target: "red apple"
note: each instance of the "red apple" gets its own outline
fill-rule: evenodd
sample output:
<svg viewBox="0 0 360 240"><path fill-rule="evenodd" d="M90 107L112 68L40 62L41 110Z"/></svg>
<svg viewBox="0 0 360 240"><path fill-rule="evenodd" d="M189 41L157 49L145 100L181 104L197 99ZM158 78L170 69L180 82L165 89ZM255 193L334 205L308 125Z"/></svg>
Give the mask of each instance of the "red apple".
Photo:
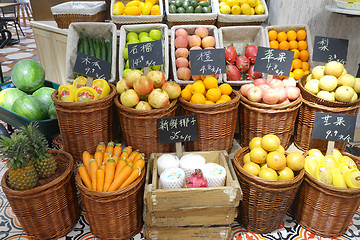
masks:
<svg viewBox="0 0 360 240"><path fill-rule="evenodd" d="M148 99L149 104L154 108L161 108L166 107L169 103L169 95L163 90L159 88L155 89L149 94Z"/></svg>
<svg viewBox="0 0 360 240"><path fill-rule="evenodd" d="M157 71L150 71L147 75L148 78L153 81L155 89L156 88L160 88L165 81L166 80L165 77L164 73L161 71L155 70Z"/></svg>
<svg viewBox="0 0 360 240"><path fill-rule="evenodd" d="M269 84L269 85L271 88L284 87L282 80L276 79L272 79Z"/></svg>
<svg viewBox="0 0 360 240"><path fill-rule="evenodd" d="M250 88L254 86L256 86L252 83L247 83L249 84L245 84L240 87L240 93L245 97L247 97L247 92L249 89Z"/></svg>
<svg viewBox="0 0 360 240"><path fill-rule="evenodd" d="M285 101L288 97L288 95L286 89L283 87L278 87L273 90L277 91L278 95L279 98L278 103Z"/></svg>
<svg viewBox="0 0 360 240"><path fill-rule="evenodd" d="M181 93L181 89L180 85L175 82L171 81L167 81L162 85L161 89L168 93L170 99L174 99L179 97Z"/></svg>
<svg viewBox="0 0 360 240"><path fill-rule="evenodd" d="M288 78L283 80L283 83L284 87L290 86L294 86L295 88L296 84L297 84L295 79L291 77Z"/></svg>
<svg viewBox="0 0 360 240"><path fill-rule="evenodd" d="M139 77L141 78L136 79L133 85L134 90L140 95L146 95L150 93L154 88L154 84L152 80L147 77L143 75L143 76Z"/></svg>
<svg viewBox="0 0 360 240"><path fill-rule="evenodd" d="M271 87L267 84L261 84L263 85L259 85L259 89L260 87L263 92L267 90L267 89L271 89Z"/></svg>
<svg viewBox="0 0 360 240"><path fill-rule="evenodd" d="M286 104L290 103L290 101L287 97L283 102L278 102L278 104Z"/></svg>
<svg viewBox="0 0 360 240"><path fill-rule="evenodd" d="M271 88L272 89L269 89L264 92L263 91L262 97L262 101L267 104L276 104L278 101L279 100L278 93L275 89Z"/></svg>
<svg viewBox="0 0 360 240"><path fill-rule="evenodd" d="M254 80L253 83L255 86L264 85L262 84L267 84L267 80L263 78L258 78Z"/></svg>
<svg viewBox="0 0 360 240"><path fill-rule="evenodd" d="M297 87L292 86L288 86L287 88L286 86L286 89L289 100L293 100L297 99L300 95L300 89Z"/></svg>
<svg viewBox="0 0 360 240"><path fill-rule="evenodd" d="M254 86L250 88L249 88L247 92L247 97L250 101L255 102L260 102L262 98L262 91L258 86Z"/></svg>
<svg viewBox="0 0 360 240"><path fill-rule="evenodd" d="M189 46L190 48L194 46L199 46L200 48L201 44L201 38L197 35L191 35L189 38Z"/></svg>

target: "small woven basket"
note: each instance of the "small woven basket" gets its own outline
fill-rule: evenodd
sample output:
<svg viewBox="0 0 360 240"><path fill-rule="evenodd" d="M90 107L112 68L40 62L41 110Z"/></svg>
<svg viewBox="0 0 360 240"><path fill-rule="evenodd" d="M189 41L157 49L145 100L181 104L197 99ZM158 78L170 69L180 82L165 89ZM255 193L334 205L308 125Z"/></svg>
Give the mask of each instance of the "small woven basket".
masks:
<svg viewBox="0 0 360 240"><path fill-rule="evenodd" d="M71 23L76 22L104 22L106 17L106 11L102 11L93 15L79 14L54 14L53 16L55 21L56 21L58 28L68 28Z"/></svg>
<svg viewBox="0 0 360 240"><path fill-rule="evenodd" d="M275 230L279 227L291 205L293 202L303 180L304 173L304 169L298 172L294 172L295 176L292 180L282 181L274 181L262 179L247 172L243 168L243 156L250 151L248 147L246 147L239 150L234 156L234 166L243 194L243 198L239 206L238 222L248 230L252 232L263 234L271 232Z"/></svg>
<svg viewBox="0 0 360 240"><path fill-rule="evenodd" d="M267 134L275 134L280 138L281 144L285 149L289 146L290 139L293 131L299 109L302 104L302 99L301 94L298 99L288 104L279 104L271 105L252 102L240 94L239 120L240 140L240 146L248 146L252 138L257 137L261 137Z"/></svg>
<svg viewBox="0 0 360 240"><path fill-rule="evenodd" d="M359 110L360 104L348 107L329 107L317 104L303 99L303 103L300 108L295 128L295 133L294 144L300 149L304 151L314 148L318 149L323 152L326 152L328 141L326 140L313 139L312 136L314 124L315 116L315 112L333 113L342 114L355 115L356 116ZM334 146L340 150L345 150L347 142L342 142L336 141Z"/></svg>
<svg viewBox="0 0 360 240"><path fill-rule="evenodd" d="M57 98L58 90L57 90L51 95L57 114L61 137L62 137L64 150L70 153L76 162L81 162L81 157L84 150L88 151L92 153L100 141L107 142L113 140L113 99L116 93L116 89L113 84L109 83L111 90L110 94L108 96L95 100L84 102L62 102Z"/></svg>
<svg viewBox="0 0 360 240"><path fill-rule="evenodd" d="M145 170L143 170L140 175L135 181L125 188L111 192L101 192L88 189L83 183L79 174L76 174L76 184L80 191L82 202L86 212L87 219L89 223L90 229L96 238L107 240L129 239L141 231L143 224L143 199L145 176Z"/></svg>
<svg viewBox="0 0 360 240"><path fill-rule="evenodd" d="M69 153L59 150L49 150L56 161L57 167L55 174L48 178L41 179L36 187L32 189L19 191L9 188L7 181L8 175L8 170L3 176L1 183L2 188L7 198L9 203L27 236L32 238L41 240L46 239L57 239L63 237L69 233L78 220L80 214L73 171L74 162L72 157Z"/></svg>
<svg viewBox="0 0 360 240"><path fill-rule="evenodd" d="M297 222L312 233L328 238L335 238L345 233L350 225L354 215L360 206L360 188L350 189L339 188L324 183L318 180L306 172L304 178L291 209L293 215ZM360 169L360 159L350 154L342 152L342 154L351 158L357 165Z"/></svg>
<svg viewBox="0 0 360 240"><path fill-rule="evenodd" d="M174 144L160 144L158 129L157 124L157 120L161 118L174 117L177 107L177 101L176 99L171 102L169 106L160 109L144 110L137 110L133 108L129 108L124 106L120 103L119 96L116 96L114 101L117 108L117 112L119 117L122 133L125 139L126 145L131 145L134 149L138 149L145 154L145 158L148 159L151 153L157 153L162 152L162 153L174 151Z"/></svg>
<svg viewBox="0 0 360 240"><path fill-rule="evenodd" d="M300 78L298 82L299 83L298 85L301 91L301 93L304 99L317 104L329 107L349 107L357 105L360 105L360 98L359 98L354 102L348 102L330 101L326 100L317 96L306 89L305 90L306 79L309 74L305 74Z"/></svg>
<svg viewBox="0 0 360 240"><path fill-rule="evenodd" d="M198 129L197 140L188 142L185 142L185 147L186 151L204 151L225 150L229 153L231 152L237 119L238 109L240 96L238 91L233 90L232 94L230 95L231 99L229 102L209 105L203 104L198 104L190 103L181 97L179 97L182 115L197 115L197 123Z"/></svg>

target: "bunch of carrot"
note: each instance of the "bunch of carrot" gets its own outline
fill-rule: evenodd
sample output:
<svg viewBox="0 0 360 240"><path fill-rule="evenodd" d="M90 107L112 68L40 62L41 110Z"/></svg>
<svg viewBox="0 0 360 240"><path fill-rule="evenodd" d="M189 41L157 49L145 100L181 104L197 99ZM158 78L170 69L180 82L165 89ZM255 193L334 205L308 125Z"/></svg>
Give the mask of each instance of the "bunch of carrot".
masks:
<svg viewBox="0 0 360 240"><path fill-rule="evenodd" d="M139 150L133 150L131 146L127 146L122 148L121 144L115 144L112 141L106 144L101 141L97 146L94 155L92 155L87 151L83 151L82 157L83 163L78 164L78 170L83 182L87 188L98 191L109 192L122 189L126 187L136 180L140 176L145 164L144 154L139 152Z"/></svg>

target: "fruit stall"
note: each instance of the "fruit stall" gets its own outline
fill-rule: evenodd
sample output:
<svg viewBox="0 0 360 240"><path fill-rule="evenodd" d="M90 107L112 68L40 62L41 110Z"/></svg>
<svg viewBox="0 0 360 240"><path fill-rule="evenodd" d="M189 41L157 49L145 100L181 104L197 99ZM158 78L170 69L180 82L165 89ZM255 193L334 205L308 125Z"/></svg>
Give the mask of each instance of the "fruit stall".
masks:
<svg viewBox="0 0 360 240"><path fill-rule="evenodd" d="M291 217L301 229L320 238L345 238L357 233L350 229L360 206L360 156L348 150L347 146L355 141L360 104L360 79L347 64L352 61L348 47L349 41L313 32L307 22L275 24L270 11L278 5L272 1L258 0L143 0L120 1L112 0L109 9L104 1L62 3L51 8L55 21L46 27L54 34L66 34L62 53L55 61L63 61L54 82L42 47L39 48L40 63L33 60L20 60L12 70L10 80L0 84L0 120L16 129L13 133L0 135L0 148L8 168L1 181L2 189L26 235L35 239L57 239L67 236L81 216L85 216L92 235L100 239L132 239L139 234L146 239L248 239L241 234L267 237L285 227L284 219ZM61 150L50 149L49 142L55 137L61 138ZM33 22L34 33L47 24ZM234 222L241 227L242 234L233 230ZM49 57L61 48L49 48ZM35 34L37 45L46 42Z"/></svg>

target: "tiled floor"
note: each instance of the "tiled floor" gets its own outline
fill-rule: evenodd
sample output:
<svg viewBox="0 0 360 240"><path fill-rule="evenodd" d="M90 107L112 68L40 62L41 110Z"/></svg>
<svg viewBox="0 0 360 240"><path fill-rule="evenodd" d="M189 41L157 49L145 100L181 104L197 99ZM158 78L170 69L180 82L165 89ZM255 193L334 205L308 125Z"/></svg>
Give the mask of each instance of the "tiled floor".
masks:
<svg viewBox="0 0 360 240"><path fill-rule="evenodd" d="M328 240L331 238L323 238L313 234L302 227L294 220L290 214L287 214L282 223L276 231L268 234L255 234L250 232L243 228L235 221L232 226L233 235L232 239L235 240L296 240ZM28 28L23 28L26 33L26 38L21 37L20 45L18 44L0 49L0 59L3 71L5 76L10 76L11 69L18 60L25 58L31 58L37 60L36 46L32 34L31 28L27 27ZM0 188L0 240L29 239L23 231L7 200L5 195ZM83 212L81 215L79 220L70 233L69 233L60 240L88 240L97 239L91 234L89 225ZM334 239L343 239L360 240L360 212L358 211L355 215L352 222L349 227L348 231L342 236ZM0 179L7 169L5 160L0 157ZM59 136L53 139L52 146L54 148L61 148L61 137ZM132 238L135 240L145 239L143 232L141 232Z"/></svg>

